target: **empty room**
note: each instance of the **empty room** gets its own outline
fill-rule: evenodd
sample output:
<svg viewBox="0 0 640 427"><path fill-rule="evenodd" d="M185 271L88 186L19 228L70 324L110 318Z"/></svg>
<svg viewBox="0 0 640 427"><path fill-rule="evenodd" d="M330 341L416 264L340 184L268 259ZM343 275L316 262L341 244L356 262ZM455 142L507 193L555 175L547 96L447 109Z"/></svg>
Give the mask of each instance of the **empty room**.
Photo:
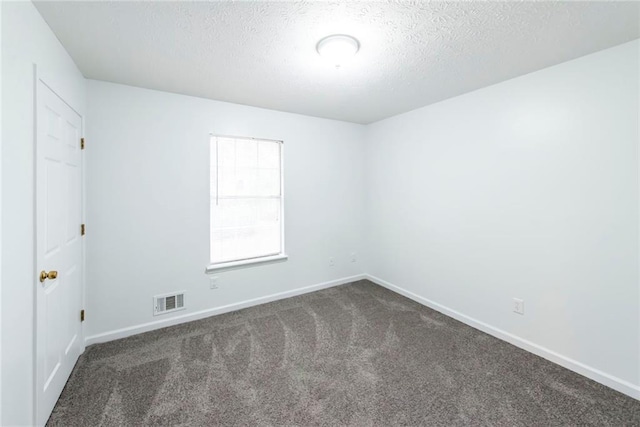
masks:
<svg viewBox="0 0 640 427"><path fill-rule="evenodd" d="M0 1L1 84L0 215L0 426L640 426L640 2L534 1L39 1Z"/></svg>

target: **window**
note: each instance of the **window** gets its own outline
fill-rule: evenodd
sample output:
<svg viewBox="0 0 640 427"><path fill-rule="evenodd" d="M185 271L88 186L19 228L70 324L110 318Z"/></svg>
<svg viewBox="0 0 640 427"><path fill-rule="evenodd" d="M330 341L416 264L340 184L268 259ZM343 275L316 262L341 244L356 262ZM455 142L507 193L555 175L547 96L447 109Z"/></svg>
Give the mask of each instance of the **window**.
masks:
<svg viewBox="0 0 640 427"><path fill-rule="evenodd" d="M282 142L262 139L221 136L212 136L210 142L210 264L208 271L240 265L284 259L283 218L282 173Z"/></svg>

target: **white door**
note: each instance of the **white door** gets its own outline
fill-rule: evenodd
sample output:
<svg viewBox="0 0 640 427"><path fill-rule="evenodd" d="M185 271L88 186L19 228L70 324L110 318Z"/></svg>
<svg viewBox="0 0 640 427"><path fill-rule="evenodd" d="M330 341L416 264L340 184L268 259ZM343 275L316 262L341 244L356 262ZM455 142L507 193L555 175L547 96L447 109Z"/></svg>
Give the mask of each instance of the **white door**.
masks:
<svg viewBox="0 0 640 427"><path fill-rule="evenodd" d="M81 338L82 278L82 245L81 220L82 216L81 151L81 117L47 86L38 79L37 90L36 189L36 231L37 237L36 260L37 264L36 293L36 417L37 425L43 425L47 420L84 346Z"/></svg>

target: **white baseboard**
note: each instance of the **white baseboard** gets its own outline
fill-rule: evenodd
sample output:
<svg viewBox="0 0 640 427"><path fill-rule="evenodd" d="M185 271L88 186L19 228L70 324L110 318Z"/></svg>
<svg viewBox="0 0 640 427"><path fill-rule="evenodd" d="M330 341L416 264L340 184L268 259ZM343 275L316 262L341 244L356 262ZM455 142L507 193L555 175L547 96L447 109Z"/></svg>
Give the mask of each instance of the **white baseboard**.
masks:
<svg viewBox="0 0 640 427"><path fill-rule="evenodd" d="M375 276L365 275L367 279L394 292L395 292L477 329L539 356L602 384L636 399L640 400L640 387L629 382L606 373L548 349L539 345L502 330L468 316L388 282Z"/></svg>
<svg viewBox="0 0 640 427"><path fill-rule="evenodd" d="M154 321L90 336L85 338L85 345L88 346L93 344L106 342L127 337L141 333L188 322L216 315L234 311L278 300L292 297L352 282L364 279L367 275L362 274L338 279L288 291L265 296L219 307L203 310L196 312Z"/></svg>

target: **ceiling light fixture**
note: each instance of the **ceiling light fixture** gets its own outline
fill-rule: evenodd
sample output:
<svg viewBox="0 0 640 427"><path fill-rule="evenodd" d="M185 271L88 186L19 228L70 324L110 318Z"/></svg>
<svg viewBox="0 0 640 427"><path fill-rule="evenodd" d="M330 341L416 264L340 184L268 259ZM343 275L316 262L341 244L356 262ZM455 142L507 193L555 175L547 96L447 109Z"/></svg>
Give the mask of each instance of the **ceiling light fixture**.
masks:
<svg viewBox="0 0 640 427"><path fill-rule="evenodd" d="M316 49L320 56L330 62L338 68L353 57L358 51L360 47L358 40L351 36L340 34L328 36L320 40L316 45Z"/></svg>

